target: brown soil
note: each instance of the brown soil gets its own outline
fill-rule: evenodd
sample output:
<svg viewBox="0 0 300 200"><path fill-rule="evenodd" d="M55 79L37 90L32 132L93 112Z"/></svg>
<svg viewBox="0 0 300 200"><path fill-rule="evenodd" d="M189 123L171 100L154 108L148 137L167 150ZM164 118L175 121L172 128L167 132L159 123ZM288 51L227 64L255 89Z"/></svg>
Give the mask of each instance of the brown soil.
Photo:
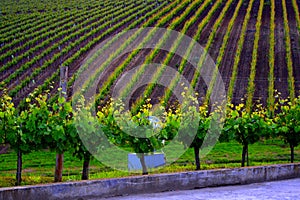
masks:
<svg viewBox="0 0 300 200"><path fill-rule="evenodd" d="M226 89L228 89L232 73L232 68L234 63L235 55L237 48L238 41L240 36L243 23L243 21L245 17L247 6L247 4L242 4L242 5L239 11L230 35L230 36L226 49L223 59L219 68L220 73L223 79L225 86ZM236 98L232 99L235 100L235 99Z"/></svg>
<svg viewBox="0 0 300 200"><path fill-rule="evenodd" d="M291 0L286 2L287 6L287 9L289 25L290 30L291 48L292 52L293 68L293 73L295 80L295 91L297 96L300 95L300 37L299 33L300 34L297 29L297 24L295 16L296 13L294 11Z"/></svg>
<svg viewBox="0 0 300 200"><path fill-rule="evenodd" d="M251 16L249 20L245 37L245 40L242 52L240 58L240 62L238 66L238 70L234 93L233 96L233 102L236 103L240 103L242 98L244 98L247 93L248 81L250 75L250 71L252 58L253 47L254 43L254 39L256 28L255 29L257 15L258 13L259 5L259 1L255 1L253 5L253 7L251 11Z"/></svg>
<svg viewBox="0 0 300 200"><path fill-rule="evenodd" d="M266 105L267 101L268 93L268 78L270 69L269 66L269 49L270 45L269 41L270 27L270 6L265 4L262 16L259 44L258 50L257 63L256 69L255 84L255 93L254 91L253 101L260 100L263 105Z"/></svg>
<svg viewBox="0 0 300 200"><path fill-rule="evenodd" d="M286 54L284 36L284 31L283 12L282 5L281 1L276 1L275 8L275 25L276 23L275 30L275 67L274 71L275 81L275 89L282 94L283 97L287 97L289 95L288 88L288 83L287 78L288 80L288 75L286 59Z"/></svg>
<svg viewBox="0 0 300 200"><path fill-rule="evenodd" d="M236 7L238 3L238 1L234 1L231 5L225 16L221 25L216 32L214 40L209 50L209 55L214 61L216 63L218 55L219 55L219 51L223 43L223 41L225 34L226 34L229 23L234 13ZM196 89L196 91L200 94L199 96L199 100L201 100L201 97L204 97L207 89L208 87L207 85L201 77L198 82ZM237 41L238 37L230 37L229 40L228 44L227 49L230 49L235 48L235 45ZM227 69L229 70L222 70L222 72L226 72L226 74L220 74L224 80L225 85L226 83L226 79L230 80L229 79L225 77L231 76L228 74L231 70ZM235 31L239 32L240 28L238 27L233 27L231 34ZM230 60L226 58L226 52L223 56L223 61L228 61ZM222 62L220 66L219 65L219 70L223 67ZM226 65L228 68L232 66L230 65ZM232 57L234 56L229 55ZM238 18L236 21L237 22Z"/></svg>

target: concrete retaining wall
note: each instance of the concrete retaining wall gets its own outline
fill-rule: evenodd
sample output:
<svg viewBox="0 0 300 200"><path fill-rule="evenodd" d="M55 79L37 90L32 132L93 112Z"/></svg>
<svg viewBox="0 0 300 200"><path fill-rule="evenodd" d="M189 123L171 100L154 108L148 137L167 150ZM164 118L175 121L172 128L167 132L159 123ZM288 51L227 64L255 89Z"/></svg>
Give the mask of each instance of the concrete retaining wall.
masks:
<svg viewBox="0 0 300 200"><path fill-rule="evenodd" d="M33 199L63 199L82 200L98 198L131 194L160 192L174 190L183 190L207 187L242 184L247 184L251 183L287 179L300 177L300 163L296 164L278 165L256 167L242 168L211 170L206 170L194 172L189 172L170 174L163 174L115 179L97 180L43 185L23 187L4 188L0 189L0 200L11 200L22 199L26 200Z"/></svg>

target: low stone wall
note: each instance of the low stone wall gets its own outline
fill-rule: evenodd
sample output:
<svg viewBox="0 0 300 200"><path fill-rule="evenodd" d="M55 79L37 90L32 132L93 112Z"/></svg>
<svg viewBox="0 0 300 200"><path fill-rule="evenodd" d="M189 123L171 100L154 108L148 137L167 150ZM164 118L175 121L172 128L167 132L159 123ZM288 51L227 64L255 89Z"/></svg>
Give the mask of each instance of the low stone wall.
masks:
<svg viewBox="0 0 300 200"><path fill-rule="evenodd" d="M35 199L40 199L44 200L49 199L63 199L82 200L114 196L144 193L151 193L175 190L183 190L228 185L247 184L257 182L261 182L294 178L300 178L300 163L295 164L278 165L255 167L237 168L231 169L209 170L169 174L161 174L145 176L139 176L124 178L86 181L41 185L24 187L0 188L0 199L7 200L26 199L24 200Z"/></svg>

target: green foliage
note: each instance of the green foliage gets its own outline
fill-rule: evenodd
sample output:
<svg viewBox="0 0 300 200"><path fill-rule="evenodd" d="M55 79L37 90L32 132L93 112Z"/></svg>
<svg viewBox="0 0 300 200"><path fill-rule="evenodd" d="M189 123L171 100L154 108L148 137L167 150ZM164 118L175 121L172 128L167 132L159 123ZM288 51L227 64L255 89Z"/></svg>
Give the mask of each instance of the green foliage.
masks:
<svg viewBox="0 0 300 200"><path fill-rule="evenodd" d="M102 130L106 130L105 125L101 124L96 116L93 116L91 111L93 107L89 105L85 105L85 101L83 97L81 97L76 106L76 110L73 113L73 125L70 134L72 133L72 145L69 151L78 158L82 160L87 156L91 156L92 154L96 154L99 148L104 148L100 145L106 144L102 142L105 138L104 139L104 134ZM87 150L87 146L89 147Z"/></svg>
<svg viewBox="0 0 300 200"><path fill-rule="evenodd" d="M7 136L14 133L16 130L16 126L15 122L16 118L15 114L16 114L15 108L13 103L12 102L12 98L7 95L5 90L4 93L0 99L0 144L7 143Z"/></svg>
<svg viewBox="0 0 300 200"><path fill-rule="evenodd" d="M167 141L173 139L176 128L178 124L176 122L177 118L171 113L163 112L158 107L158 111L151 110L152 106L151 104L147 104L143 106L138 113L132 115L130 111L126 111L123 104L119 102L110 101L111 103L101 109L97 114L101 123L105 126L103 130L105 134L110 140L114 144L118 146L129 147L136 153L151 153L162 148L164 143L163 141ZM159 114L164 118L165 122L159 122L155 125L151 124L149 117L155 114ZM173 132L169 132L172 130ZM168 124L167 126L166 121Z"/></svg>
<svg viewBox="0 0 300 200"><path fill-rule="evenodd" d="M46 102L47 96L40 95L31 102L30 98L27 98L28 108L20 112L20 114L15 113L11 115L14 122L11 128L13 131L8 134L7 137L9 143L16 151L20 151L23 153L28 153L34 150L38 150L46 147L45 145L44 136L50 134L50 130L47 124L49 113L48 106Z"/></svg>
<svg viewBox="0 0 300 200"><path fill-rule="evenodd" d="M297 98L290 101L287 99L279 99L278 103L276 105L276 113L277 113L274 118L274 123L275 121L276 128L273 129L273 133L275 133L275 137L279 136L280 137L287 143L292 146L295 147L299 145L300 143L300 97Z"/></svg>
<svg viewBox="0 0 300 200"><path fill-rule="evenodd" d="M198 107L193 105L197 103L197 99L183 93L184 97L190 101L184 101L184 103L175 109L166 111L160 107L154 107L149 102L141 108L138 113L133 115L130 111L126 112L122 103L112 101L107 105L99 109L97 116L93 116L91 110L94 106L86 105L83 97L79 102L76 108L77 112L73 112L70 102L66 102L64 98L59 98L57 102L49 104L47 101L47 95L40 95L33 99L33 95L26 99L27 104L21 112L17 113L10 97L5 93L1 99L0 122L1 143L9 143L14 150L24 153L29 153L36 150L40 150L49 147L57 152L69 152L80 159L84 159L86 155L90 155L98 152L99 148L105 148L102 142L105 137L109 138L110 142L122 148L129 149L137 153L151 153L162 148L172 140L173 140L180 130L186 133L198 132L192 143L191 147L200 148L205 137L209 134L208 131L214 132L214 128L210 126L212 122L220 120L218 114L219 110L217 108L214 113L209 113L206 104ZM267 111L261 104L257 104L249 114L244 104L234 105L229 105L227 109L227 116L225 120L225 125L222 136L228 140L234 139L244 147L256 143L264 138L269 137L271 132L274 138L280 137L287 143L294 147L300 144L300 97L291 101L287 99L279 99L275 107L276 116L272 119L268 118ZM91 141L88 145L95 148L88 151L76 131L82 132L87 141ZM161 120L154 125L149 120L149 116L158 116ZM196 121L200 123L190 123ZM137 137L139 133L142 137Z"/></svg>
<svg viewBox="0 0 300 200"><path fill-rule="evenodd" d="M186 118L187 117L189 116L195 118L196 120L200 122L196 124L195 123L191 124L188 123L189 120L186 120L186 124L183 124L184 132L187 133L192 133L196 131L197 133L195 137L190 146L191 147L200 148L204 140L204 139L208 133L209 127L210 129L211 116L208 115L207 105L206 107L205 105L199 107L199 110L190 110L193 108L189 108L189 112L185 112L184 114ZM191 127L191 125L194 125L194 127Z"/></svg>
<svg viewBox="0 0 300 200"><path fill-rule="evenodd" d="M267 114L265 108L264 110L261 104L257 104L253 111L249 112L247 107L243 104L236 105L236 107L232 104L228 106L227 117L225 121L225 125L223 131L224 134L229 138L234 139L239 142L243 146L242 157L242 165L243 167L246 158L246 154L248 155L248 148L249 144L253 144L259 141L263 137L265 137L269 135L272 125L271 120L267 118ZM249 161L247 155L247 165L249 165Z"/></svg>
<svg viewBox="0 0 300 200"><path fill-rule="evenodd" d="M51 106L51 111L48 123L51 132L46 139L50 148L54 150L59 153L63 153L64 151L68 150L71 145L73 138L77 137L76 131L74 134L74 128L72 118L72 107L70 102L66 102L65 98L64 97L60 97L57 102L53 103Z"/></svg>
<svg viewBox="0 0 300 200"><path fill-rule="evenodd" d="M246 106L242 103L236 106L231 104L228 109L228 111L223 132L228 135L229 138L234 139L243 145L253 144L258 141L262 137L266 137L269 133L269 121L265 111L259 103L255 109L252 113L247 112Z"/></svg>

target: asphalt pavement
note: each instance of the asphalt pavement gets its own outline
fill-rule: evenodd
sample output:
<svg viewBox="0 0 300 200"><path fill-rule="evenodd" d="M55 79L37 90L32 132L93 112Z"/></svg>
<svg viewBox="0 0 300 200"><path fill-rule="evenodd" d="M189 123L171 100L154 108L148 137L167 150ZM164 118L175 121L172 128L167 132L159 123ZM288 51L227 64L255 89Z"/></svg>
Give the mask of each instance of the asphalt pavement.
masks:
<svg viewBox="0 0 300 200"><path fill-rule="evenodd" d="M257 183L246 185L229 186L208 188L199 189L195 190L175 191L159 193L151 194L134 195L117 197L109 198L105 198L108 200L134 200L138 199L147 200L208 200L229 200L233 199L244 200L270 200L268 199L277 200L300 200L300 178L298 179L294 179L278 181L271 182Z"/></svg>

